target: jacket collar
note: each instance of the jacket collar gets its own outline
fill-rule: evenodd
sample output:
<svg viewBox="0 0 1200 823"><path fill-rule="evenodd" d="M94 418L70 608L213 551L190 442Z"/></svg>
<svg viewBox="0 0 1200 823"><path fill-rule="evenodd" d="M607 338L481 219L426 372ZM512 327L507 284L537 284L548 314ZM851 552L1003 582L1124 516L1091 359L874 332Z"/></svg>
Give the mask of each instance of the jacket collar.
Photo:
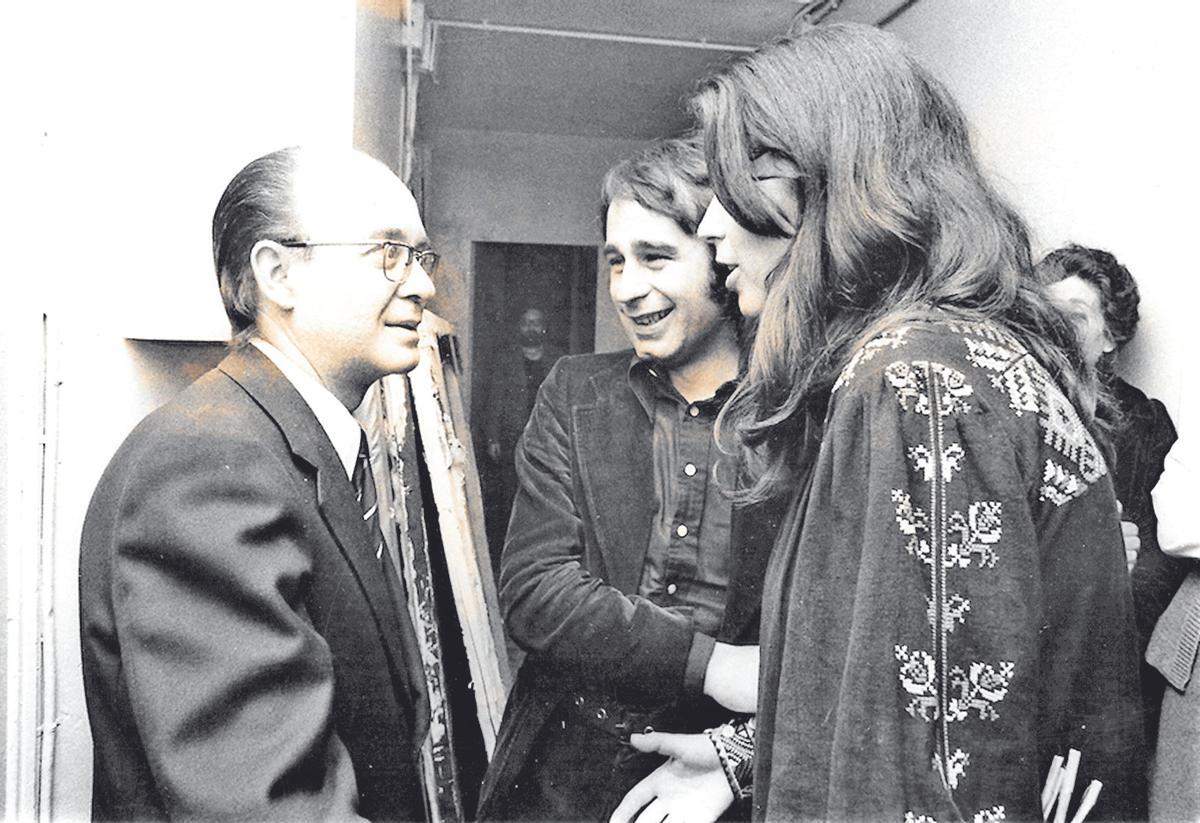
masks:
<svg viewBox="0 0 1200 823"><path fill-rule="evenodd" d="M231 353L216 367L242 387L275 422L294 455L310 466L316 477L317 501L320 513L346 562L350 565L374 616L385 648L392 660L395 679L413 688L407 677L404 650L398 640L402 625L393 596L389 591L372 548L374 542L362 517L355 493L332 443L311 410L288 380L266 356L253 347L244 347Z"/></svg>

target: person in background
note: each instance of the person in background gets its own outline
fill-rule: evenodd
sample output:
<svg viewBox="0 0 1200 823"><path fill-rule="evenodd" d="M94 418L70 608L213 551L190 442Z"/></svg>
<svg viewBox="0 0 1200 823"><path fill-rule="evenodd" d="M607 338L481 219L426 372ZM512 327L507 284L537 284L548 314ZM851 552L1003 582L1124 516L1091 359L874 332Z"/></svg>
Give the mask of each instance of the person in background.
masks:
<svg viewBox="0 0 1200 823"><path fill-rule="evenodd" d="M739 500L786 499L788 508L764 583L757 727L752 749L754 818L761 820L997 821L1042 819L1040 791L1054 756L1081 751L1076 802L1091 779L1104 784L1090 819L1135 820L1146 815L1145 767L1138 678L1138 650L1115 495L1105 459L1090 431L1074 331L1034 278L1025 225L984 178L958 104L894 36L868 25L827 24L763 47L702 84L696 100L715 197L697 231L714 244L744 314L759 318L745 374L718 421L719 435L733 438L751 472ZM630 739L637 748L677 755L633 790L613 819L630 821L645 804L655 820L674 814L677 786L705 767L697 741L653 733ZM731 773L729 798L749 748L715 733L707 753L709 770Z"/></svg>
<svg viewBox="0 0 1200 823"><path fill-rule="evenodd" d="M1153 490L1153 503L1158 516L1158 540L1162 551L1186 564L1187 576L1160 618L1151 639L1146 659L1162 673L1168 682L1162 702L1158 743L1151 782L1150 819L1155 823L1200 820L1200 683L1197 679L1197 662L1200 649L1200 515L1200 450L1186 432L1169 451L1161 478Z"/></svg>
<svg viewBox="0 0 1200 823"><path fill-rule="evenodd" d="M1048 253L1035 267L1052 300L1065 311L1076 329L1084 362L1095 372L1104 396L1097 411L1108 425L1114 458L1111 467L1115 492L1122 507L1122 521L1126 528L1136 623L1144 652L1156 623L1186 575L1189 564L1161 552L1156 534L1157 520L1150 494L1163 471L1164 459L1176 439L1176 430L1164 405L1116 375L1120 352L1136 333L1139 316L1139 290L1130 272L1107 251L1072 244ZM1155 668L1143 662L1142 681L1148 743L1153 751L1165 681Z"/></svg>
<svg viewBox="0 0 1200 823"><path fill-rule="evenodd" d="M93 814L96 819L425 820L427 811L416 754L429 727L427 688L405 594L379 528L364 433L351 413L374 380L410 370L418 364L418 325L435 288L431 278L437 263L411 192L386 166L359 152L289 148L260 157L243 168L226 187L213 218L213 252L219 287L234 334L230 353L219 365L140 423L113 457L94 493L82 531L79 593L84 686L94 750Z"/></svg>
<svg viewBox="0 0 1200 823"><path fill-rule="evenodd" d="M694 232L712 192L706 186L703 156L694 142L669 139L614 167L604 181L602 206L610 295L633 350L563 358L545 381L517 450L519 485L503 557L500 594L507 629L527 655L509 699L478 812L481 820L604 821L630 787L664 761L662 757L636 752L626 742L630 732L652 728L692 733L754 708L758 659L757 635L763 573L777 521L768 509L735 510L715 472L714 421L739 376L737 309L708 247ZM728 792L722 777L708 788Z"/></svg>
<svg viewBox="0 0 1200 823"><path fill-rule="evenodd" d="M546 340L546 319L543 309L531 306L523 310L516 325L516 338L500 352L489 376L483 428L488 462L484 470L482 488L486 531L494 570L498 573L501 551L517 483L514 461L516 443L530 416L538 389L563 352Z"/></svg>

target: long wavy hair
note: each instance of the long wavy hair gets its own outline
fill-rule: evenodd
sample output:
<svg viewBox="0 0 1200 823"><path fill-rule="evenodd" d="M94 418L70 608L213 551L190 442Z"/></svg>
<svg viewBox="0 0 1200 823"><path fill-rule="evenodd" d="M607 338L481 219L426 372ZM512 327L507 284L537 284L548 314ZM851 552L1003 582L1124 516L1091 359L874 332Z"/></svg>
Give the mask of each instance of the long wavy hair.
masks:
<svg viewBox="0 0 1200 823"><path fill-rule="evenodd" d="M972 150L964 117L947 90L890 35L870 26L833 23L765 46L702 83L692 102L702 128L711 182L717 198L738 223L757 234L792 238L788 252L768 278L768 290L742 382L720 416L718 432L726 448L741 445L750 482L738 496L746 503L784 494L815 455L832 387L853 349L884 327L902 320L946 312L965 319L994 320L1017 336L1081 408L1081 360L1068 320L1050 305L1033 276L1026 225L985 179ZM768 152L786 159L797 167L796 192L801 211L795 224L755 185L752 160Z"/></svg>

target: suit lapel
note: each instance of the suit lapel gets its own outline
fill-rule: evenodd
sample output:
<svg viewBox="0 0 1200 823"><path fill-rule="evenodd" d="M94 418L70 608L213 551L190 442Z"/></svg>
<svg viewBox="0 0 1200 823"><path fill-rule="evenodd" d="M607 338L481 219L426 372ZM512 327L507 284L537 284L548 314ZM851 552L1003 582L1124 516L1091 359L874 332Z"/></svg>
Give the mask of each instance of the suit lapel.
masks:
<svg viewBox="0 0 1200 823"><path fill-rule="evenodd" d="M600 384L603 374L592 378L594 404L577 407L573 415L573 435L585 498L603 560L606 582L626 593L634 593L639 582L649 541L656 504L653 480L652 425L628 385L625 370L620 369L612 383Z"/></svg>
<svg viewBox="0 0 1200 823"><path fill-rule="evenodd" d="M733 506L730 541L730 577L727 590L725 611L718 639L729 642L756 638L760 614L764 574L772 551L782 512L782 504L771 502L749 506Z"/></svg>
<svg viewBox="0 0 1200 823"><path fill-rule="evenodd" d="M316 475L317 501L320 513L341 553L353 571L375 620L399 681L406 684L411 692L401 635L408 615L402 620L371 548L375 542L369 534L352 487L334 447L310 408L283 374L256 348L247 347L231 353L217 368L239 383L276 423L294 454L312 467Z"/></svg>

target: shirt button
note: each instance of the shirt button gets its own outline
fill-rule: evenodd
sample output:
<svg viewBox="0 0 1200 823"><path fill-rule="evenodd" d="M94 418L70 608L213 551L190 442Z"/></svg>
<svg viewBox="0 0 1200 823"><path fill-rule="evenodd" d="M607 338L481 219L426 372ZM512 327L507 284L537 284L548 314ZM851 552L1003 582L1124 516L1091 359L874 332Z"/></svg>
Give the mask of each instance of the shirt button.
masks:
<svg viewBox="0 0 1200 823"><path fill-rule="evenodd" d="M678 537L683 538L687 536L689 532L688 526L681 524L676 527L676 533Z"/></svg>
<svg viewBox="0 0 1200 823"><path fill-rule="evenodd" d="M688 414L692 417L698 416L700 412L699 408L695 405L691 405L688 409Z"/></svg>
<svg viewBox="0 0 1200 823"><path fill-rule="evenodd" d="M677 589L677 585L674 583L670 583L666 588L667 594L672 595L676 594Z"/></svg>
<svg viewBox="0 0 1200 823"><path fill-rule="evenodd" d="M684 466L683 470L686 476L690 477L696 475L697 469L695 465L689 462Z"/></svg>

